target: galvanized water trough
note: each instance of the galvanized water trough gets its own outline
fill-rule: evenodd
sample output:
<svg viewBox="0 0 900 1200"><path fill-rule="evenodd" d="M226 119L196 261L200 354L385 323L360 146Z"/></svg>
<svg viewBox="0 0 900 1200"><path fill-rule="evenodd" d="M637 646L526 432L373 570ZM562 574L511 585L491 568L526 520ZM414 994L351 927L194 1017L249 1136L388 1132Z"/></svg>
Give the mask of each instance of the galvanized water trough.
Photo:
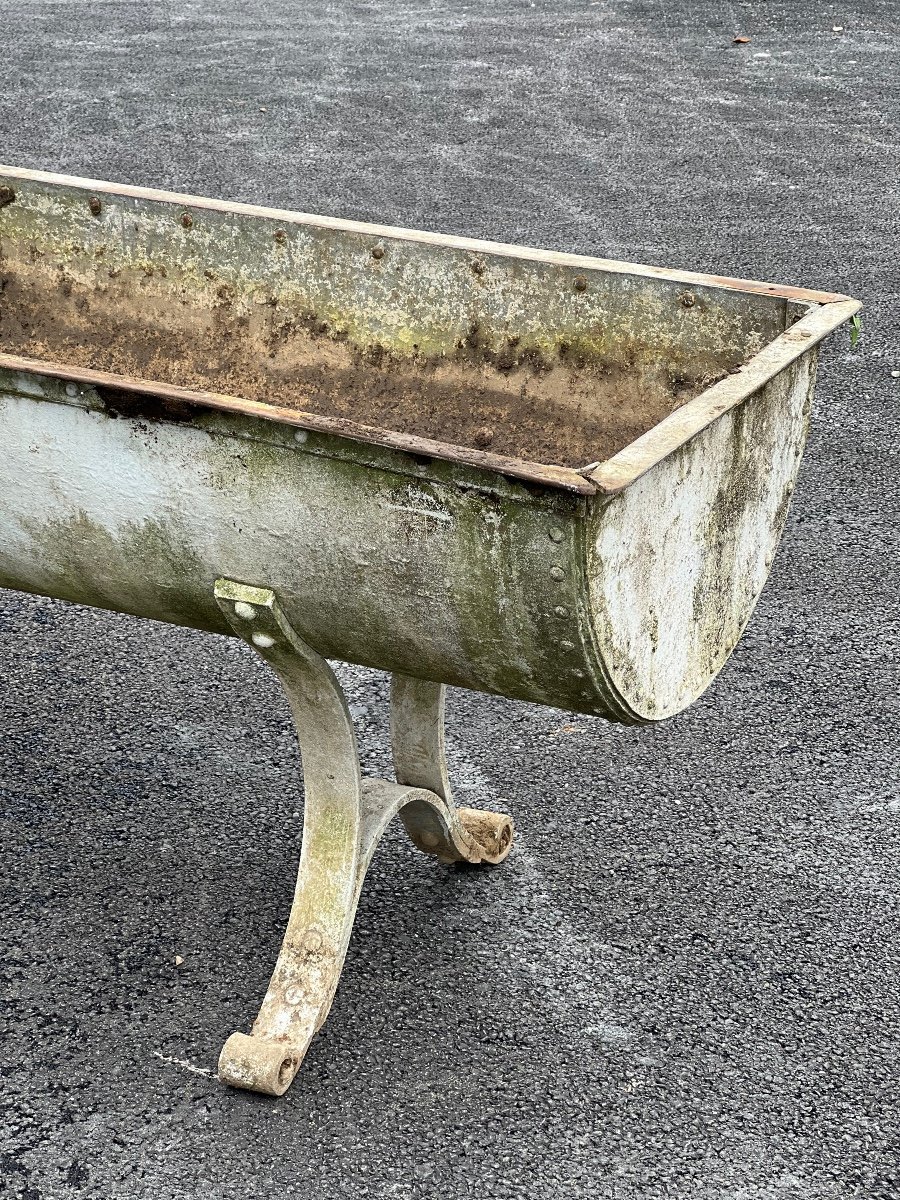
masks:
<svg viewBox="0 0 900 1200"><path fill-rule="evenodd" d="M442 752L445 683L630 722L652 722L680 711L704 691L735 646L770 570L804 445L819 341L860 307L843 296L395 229L0 167L0 585L241 637L277 671L294 711L302 754L307 803L298 883L284 944L253 1032L230 1036L220 1056L220 1078L239 1086L280 1095L288 1087L334 996L366 866L387 823L398 811L417 846L443 860L498 862L509 852L513 825L503 815L454 807ZM392 737L397 782L362 780L350 717L328 657L392 671Z"/></svg>

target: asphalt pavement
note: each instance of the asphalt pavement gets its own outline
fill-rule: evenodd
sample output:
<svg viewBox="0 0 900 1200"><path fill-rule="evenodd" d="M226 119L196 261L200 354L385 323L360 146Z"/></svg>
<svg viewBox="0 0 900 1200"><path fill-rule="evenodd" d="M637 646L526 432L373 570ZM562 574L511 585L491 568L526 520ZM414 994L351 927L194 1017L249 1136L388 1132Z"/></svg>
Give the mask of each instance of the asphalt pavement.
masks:
<svg viewBox="0 0 900 1200"><path fill-rule="evenodd" d="M842 329L823 350L811 439L774 571L740 647L709 693L664 725L634 730L496 698L453 692L447 730L458 798L511 810L520 832L511 859L496 871L449 870L418 854L397 829L386 838L370 872L336 1004L289 1094L276 1101L223 1088L212 1077L223 1038L251 1023L277 952L294 879L303 809L298 757L286 704L273 678L242 643L44 599L0 592L0 888L0 1195L18 1200L179 1200L586 1197L608 1200L896 1200L900 1193L900 714L898 710L898 418L900 373L900 2L843 3L586 0L127 2L0 0L0 162L395 224L846 292L864 300L864 338L855 352ZM385 676L343 667L368 772L388 771Z"/></svg>

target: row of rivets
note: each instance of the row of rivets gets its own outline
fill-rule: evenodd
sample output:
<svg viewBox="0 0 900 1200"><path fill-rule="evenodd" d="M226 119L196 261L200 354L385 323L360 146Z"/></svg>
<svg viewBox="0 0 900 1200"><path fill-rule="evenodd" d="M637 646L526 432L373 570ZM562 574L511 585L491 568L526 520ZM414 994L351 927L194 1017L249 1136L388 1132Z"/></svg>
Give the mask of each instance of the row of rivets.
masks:
<svg viewBox="0 0 900 1200"><path fill-rule="evenodd" d="M554 526L547 530L551 541L558 545L564 540L565 534L559 527ZM549 574L554 581L561 582L566 578L566 572L562 567L555 565L550 567ZM556 644L559 650L566 654L576 651L576 646L571 640L561 639ZM570 611L565 605L556 605L553 610L554 615L562 620L570 617ZM585 679L586 673L582 668L574 667L569 669L572 677L581 680ZM592 693L584 690L581 694L583 698L590 700Z"/></svg>

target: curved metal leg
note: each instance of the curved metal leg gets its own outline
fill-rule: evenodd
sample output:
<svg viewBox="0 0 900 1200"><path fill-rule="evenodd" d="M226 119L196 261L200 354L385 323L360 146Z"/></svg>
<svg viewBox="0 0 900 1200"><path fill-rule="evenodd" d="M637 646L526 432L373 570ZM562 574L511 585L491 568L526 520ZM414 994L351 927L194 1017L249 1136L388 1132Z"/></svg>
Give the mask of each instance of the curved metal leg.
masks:
<svg viewBox="0 0 900 1200"><path fill-rule="evenodd" d="M498 862L507 854L513 831L509 817L454 809L445 780L439 793L409 779L397 783L361 779L355 733L342 690L328 663L294 632L271 591L219 579L215 589L216 600L234 631L252 646L278 674L291 705L300 744L305 786L305 810L302 847L296 890L281 951L251 1034L234 1033L227 1040L219 1058L219 1078L230 1085L275 1095L284 1094L298 1070L312 1037L327 1017L340 976L364 875L382 833L399 810L420 848L447 861ZM406 695L427 695L414 680ZM401 728L418 729L414 715Z"/></svg>
<svg viewBox="0 0 900 1200"><path fill-rule="evenodd" d="M452 799L445 753L444 729L445 685L394 673L391 684L391 741L395 772L398 782L429 791L441 798L454 818L449 838L442 838L436 827L433 806L420 801L411 803L399 814L409 834L419 848L448 862L459 861L499 863L508 855L513 839L513 823L507 815L487 811L456 807Z"/></svg>

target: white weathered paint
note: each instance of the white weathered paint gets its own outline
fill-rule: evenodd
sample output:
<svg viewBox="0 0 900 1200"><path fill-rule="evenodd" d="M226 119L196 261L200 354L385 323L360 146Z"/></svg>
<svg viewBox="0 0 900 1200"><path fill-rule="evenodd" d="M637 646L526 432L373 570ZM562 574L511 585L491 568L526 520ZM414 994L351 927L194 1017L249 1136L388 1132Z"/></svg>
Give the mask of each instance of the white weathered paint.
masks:
<svg viewBox="0 0 900 1200"><path fill-rule="evenodd" d="M783 373L742 406L729 412L608 502L596 529L590 556L591 595L598 641L613 687L636 716L653 720L672 715L696 699L719 671L738 640L768 576L805 440L811 365L809 357Z"/></svg>

